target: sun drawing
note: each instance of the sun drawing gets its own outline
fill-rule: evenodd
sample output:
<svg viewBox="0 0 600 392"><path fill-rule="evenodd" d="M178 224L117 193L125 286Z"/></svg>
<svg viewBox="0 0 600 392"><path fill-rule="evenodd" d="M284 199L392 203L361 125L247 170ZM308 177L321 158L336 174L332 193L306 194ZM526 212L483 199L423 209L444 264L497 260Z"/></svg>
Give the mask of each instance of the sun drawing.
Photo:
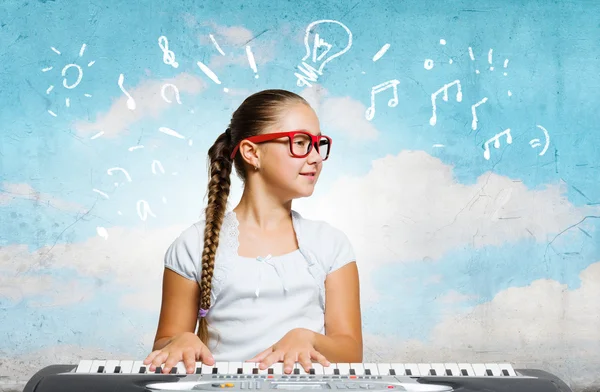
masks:
<svg viewBox="0 0 600 392"><path fill-rule="evenodd" d="M69 63L62 68L61 74L63 78L62 85L67 89L73 89L79 85L82 79L83 75L83 71L82 67L77 64L73 63ZM68 83L66 75L70 71L71 75L75 71L77 76L75 82L71 83ZM83 44L79 52L79 56L77 57L82 57L84 53L86 48L86 44ZM54 85L50 85L46 91L46 94L50 94L50 92L54 89ZM68 109L70 106L70 98L65 98L65 105ZM50 66L43 69L42 68L42 72L46 72L51 71L54 67ZM52 51L61 56L61 52L54 47L51 47ZM47 110L49 114L57 118L57 114L50 110ZM91 67L96 61L90 61L87 65L87 67ZM84 96L89 98L91 95L86 93ZM73 69L72 71L69 70Z"/></svg>

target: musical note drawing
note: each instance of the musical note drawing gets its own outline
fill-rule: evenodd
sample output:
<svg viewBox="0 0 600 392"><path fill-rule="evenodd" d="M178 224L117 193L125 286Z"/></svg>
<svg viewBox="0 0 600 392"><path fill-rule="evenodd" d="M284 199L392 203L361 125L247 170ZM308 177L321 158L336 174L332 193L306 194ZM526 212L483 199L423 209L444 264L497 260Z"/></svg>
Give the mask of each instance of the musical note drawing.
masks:
<svg viewBox="0 0 600 392"><path fill-rule="evenodd" d="M488 98L486 97L485 96L482 100L473 105L472 105L471 109L472 113L472 129L476 131L478 120L476 112L476 108L482 104L486 102L487 102Z"/></svg>
<svg viewBox="0 0 600 392"><path fill-rule="evenodd" d="M432 126L436 125L437 119L437 114L436 112L437 110L436 102L437 94L438 96L442 91L444 94L442 99L447 102L448 100L448 88L456 84L458 90L456 97L457 102L462 102L462 94L460 81L458 79L454 81L445 85L431 95L432 107L433 114L429 121Z"/></svg>
<svg viewBox="0 0 600 392"><path fill-rule="evenodd" d="M136 109L136 105L135 101L131 95L124 89L123 85L124 79L124 75L120 74L118 81L118 85L121 90L128 98L126 103L128 108L131 110L135 110Z"/></svg>
<svg viewBox="0 0 600 392"><path fill-rule="evenodd" d="M169 50L168 40L166 36L160 36L158 39L158 44L161 49L163 53L163 62L168 65L170 65L175 68L178 68L179 64L175 61L175 56L173 51Z"/></svg>
<svg viewBox="0 0 600 392"><path fill-rule="evenodd" d="M542 156L546 153L546 152L549 146L550 140L549 134L547 130L542 126L540 125L535 125L544 132L545 138L545 145L542 151L537 155ZM536 138L537 139L532 139L529 143L531 147L532 148L536 148L540 146L541 146L540 139Z"/></svg>
<svg viewBox="0 0 600 392"><path fill-rule="evenodd" d="M302 66L298 65L298 69L304 73L302 74L297 73L293 74L297 77L297 84L299 87L306 86L311 87L313 85L306 80L317 82L318 75L322 75L323 69L326 64L335 58L347 52L352 45L352 32L342 23L335 20L319 20L311 23L306 27L304 41L306 53L302 60ZM348 37L347 42L344 47L340 49L336 48L322 37L316 30L316 25L336 25L340 26ZM305 62L311 55L311 41L312 39L312 60L319 68L313 67ZM314 37L310 39L309 36L314 33ZM318 54L321 50L323 52Z"/></svg>
<svg viewBox="0 0 600 392"><path fill-rule="evenodd" d="M370 121L372 120L375 114L375 95L389 88L393 88L393 98L388 101L388 107L395 107L398 103L398 99L397 86L400 82L394 79L382 83L376 86L372 87L371 94L371 103L370 107L366 110L365 115L366 119Z"/></svg>
<svg viewBox="0 0 600 392"><path fill-rule="evenodd" d="M129 174L125 169L117 167L115 167L107 170L107 174L112 176L114 171L118 171L122 172L125 176L127 178L128 182L132 182L132 180ZM113 185L118 186L119 186L118 182Z"/></svg>
<svg viewBox="0 0 600 392"><path fill-rule="evenodd" d="M152 212L148 203L144 200L139 200L136 205L138 215L142 221L146 221L146 220L148 216L149 215L156 218L156 215Z"/></svg>
<svg viewBox="0 0 600 392"><path fill-rule="evenodd" d="M165 92L166 88L170 88L174 90L174 92L175 98L178 104L182 104L182 103L180 99L180 94L178 89L175 85L170 83L167 83L162 86L161 91L161 95L164 101L168 103L172 103L172 101L167 98Z"/></svg>
<svg viewBox="0 0 600 392"><path fill-rule="evenodd" d="M375 62L379 60L387 51L389 49L390 45L389 43L384 44L381 49L373 56L372 61Z"/></svg>
<svg viewBox="0 0 600 392"><path fill-rule="evenodd" d="M512 144L512 137L510 133L510 129L506 129L506 130L497 134L493 137L486 141L484 145L485 150L484 151L484 158L487 160L491 159L490 158L490 152L489 145L493 140L494 142L494 146L497 150L500 146L500 142L499 139L502 135L506 135L506 139L507 144Z"/></svg>
<svg viewBox="0 0 600 392"><path fill-rule="evenodd" d="M181 139L185 139L185 137L177 132L169 128L165 127L159 127L159 131L168 135L176 137Z"/></svg>

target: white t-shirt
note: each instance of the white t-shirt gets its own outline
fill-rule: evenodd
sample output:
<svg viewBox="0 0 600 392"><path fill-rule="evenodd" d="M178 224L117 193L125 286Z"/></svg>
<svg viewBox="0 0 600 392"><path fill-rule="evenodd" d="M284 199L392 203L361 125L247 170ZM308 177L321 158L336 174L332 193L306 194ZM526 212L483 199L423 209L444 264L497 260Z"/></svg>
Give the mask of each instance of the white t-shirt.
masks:
<svg viewBox="0 0 600 392"><path fill-rule="evenodd" d="M292 209L291 214L294 228L299 245L299 249L284 255L272 257L268 255L256 258L238 256L239 240L239 224L234 211L226 212L220 233L211 289L211 306L206 317L209 327L209 348L216 361L244 361L253 357L278 341L293 328L304 328L324 334L325 289L324 284L327 275L348 263L355 261L354 251L346 235L326 222L306 219ZM200 282L202 269L201 260L205 220L201 220L182 232L167 250L164 262L166 267L191 280Z"/></svg>

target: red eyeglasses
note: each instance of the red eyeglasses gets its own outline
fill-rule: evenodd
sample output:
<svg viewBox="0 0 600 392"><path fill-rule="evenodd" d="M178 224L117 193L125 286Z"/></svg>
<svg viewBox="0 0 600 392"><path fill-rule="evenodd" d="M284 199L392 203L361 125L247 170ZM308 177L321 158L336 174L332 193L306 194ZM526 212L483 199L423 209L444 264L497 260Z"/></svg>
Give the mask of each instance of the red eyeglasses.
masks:
<svg viewBox="0 0 600 392"><path fill-rule="evenodd" d="M305 131L292 131L286 132L261 134L244 139L255 143L261 143L284 137L287 137L289 141L290 153L297 158L304 158L310 154L314 145L324 162L328 158L331 147L332 141L330 137L323 135L314 135ZM238 151L240 143L238 143L233 150L230 157L233 159Z"/></svg>

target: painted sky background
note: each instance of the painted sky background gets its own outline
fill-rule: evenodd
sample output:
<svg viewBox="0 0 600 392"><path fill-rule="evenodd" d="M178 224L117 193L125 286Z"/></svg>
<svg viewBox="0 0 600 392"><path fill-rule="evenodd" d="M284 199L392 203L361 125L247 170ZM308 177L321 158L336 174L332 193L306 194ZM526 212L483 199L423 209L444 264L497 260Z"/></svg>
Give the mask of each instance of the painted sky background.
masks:
<svg viewBox="0 0 600 392"><path fill-rule="evenodd" d="M598 4L591 1L556 3L541 1L470 2L314 1L308 8L291 1L71 2L51 1L3 1L0 9L0 356L15 364L33 357L39 365L104 354L141 358L150 348L158 315L163 256L167 246L184 229L199 218L205 203L207 149L226 127L232 111L252 92L268 88L284 88L303 94L319 113L323 132L334 138L333 149L313 198L296 202L295 208L308 218L325 219L347 232L357 251L363 289L363 316L368 355L375 360L504 360L550 368L573 383L586 384L598 379L585 370L600 364L599 345L600 243L597 230L600 220L600 162L597 106L600 62ZM314 86L297 86L295 74L306 53L304 38L308 24L325 18L339 21L353 33L350 50L327 63ZM375 95L375 117L369 122L365 117L374 85L397 79L398 105L386 105L393 96L391 88ZM338 50L350 42L342 27L319 25L320 35ZM62 68L71 62L80 65L84 74L76 89L63 88ZM459 79L463 98L458 102L456 85L448 88L448 101L436 100L437 123L432 127L432 93ZM160 93L165 82L179 87L181 104L165 102ZM509 128L512 142L499 135L499 148L491 148L489 160L484 158L484 143ZM165 64L158 38L164 35L179 67ZM153 215L141 220L135 208L139 200L147 201ZM124 89L135 99L136 109L131 111L117 82L122 73ZM218 85L199 68L198 61L209 67L221 81ZM477 109L477 127L473 129L472 105L487 98ZM241 192L238 180L230 200L233 207ZM66 74L67 84L74 82L78 74L73 67ZM177 131L182 139L158 131L161 126ZM256 73L249 64L246 46L254 53ZM132 182L119 172L106 173L113 167L125 168ZM372 60L385 44L390 46L378 60ZM223 54L211 42L211 33Z"/></svg>

